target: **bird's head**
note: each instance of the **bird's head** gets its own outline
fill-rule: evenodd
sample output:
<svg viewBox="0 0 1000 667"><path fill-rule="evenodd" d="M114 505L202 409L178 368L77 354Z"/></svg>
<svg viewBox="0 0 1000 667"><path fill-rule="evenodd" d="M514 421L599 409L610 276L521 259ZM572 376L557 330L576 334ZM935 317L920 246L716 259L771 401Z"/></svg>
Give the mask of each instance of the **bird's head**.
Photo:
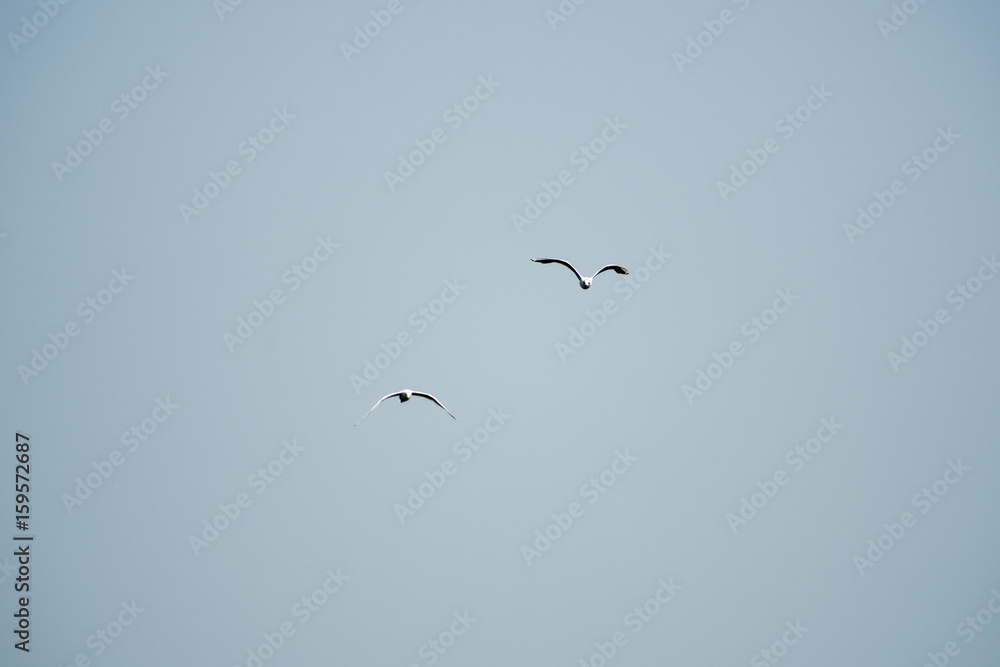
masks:
<svg viewBox="0 0 1000 667"><path fill-rule="evenodd" d="M399 397L401 402L406 402L412 398L412 391L407 389L403 390Z"/></svg>
<svg viewBox="0 0 1000 667"><path fill-rule="evenodd" d="M580 281L580 285L582 289L586 289L585 290L590 288L592 284L592 282L591 278L582 278Z"/></svg>

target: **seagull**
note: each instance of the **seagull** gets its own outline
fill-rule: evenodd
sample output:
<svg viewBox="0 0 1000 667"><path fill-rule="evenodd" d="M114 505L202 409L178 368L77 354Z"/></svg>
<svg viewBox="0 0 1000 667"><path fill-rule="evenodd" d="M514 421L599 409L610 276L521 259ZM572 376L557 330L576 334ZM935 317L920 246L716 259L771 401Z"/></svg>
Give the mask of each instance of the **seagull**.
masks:
<svg viewBox="0 0 1000 667"><path fill-rule="evenodd" d="M557 263L567 267L574 273L579 281L580 287L585 290L590 288L593 280L600 274L608 270L613 270L618 274L625 275L629 274L628 270L621 266L617 265L606 265L591 277L583 277L578 270L565 260L548 258L533 258L531 261L544 264L553 263Z"/></svg>
<svg viewBox="0 0 1000 667"><path fill-rule="evenodd" d="M418 396L426 398L434 402L448 413L453 419L457 419L441 402L429 393L414 391L407 389L389 394L381 398L355 425L356 426L362 422L376 407L384 401L392 397L398 396L401 403L409 400L414 396Z"/></svg>

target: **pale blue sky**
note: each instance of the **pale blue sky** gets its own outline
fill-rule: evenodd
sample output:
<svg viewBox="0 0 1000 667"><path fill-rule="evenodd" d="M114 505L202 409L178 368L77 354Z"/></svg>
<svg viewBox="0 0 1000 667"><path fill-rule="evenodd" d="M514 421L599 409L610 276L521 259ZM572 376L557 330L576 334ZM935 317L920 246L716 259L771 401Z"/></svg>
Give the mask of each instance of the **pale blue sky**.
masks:
<svg viewBox="0 0 1000 667"><path fill-rule="evenodd" d="M5 319L0 411L10 468L16 430L32 437L32 642L28 656L3 643L4 664L69 665L79 654L99 665L251 665L267 633L280 647L264 664L438 665L579 665L624 632L611 664L752 664L797 622L808 629L781 664L919 665L954 640L961 665L992 665L1000 649L995 623L966 643L958 624L984 607L999 586L995 428L999 283L989 282L959 310L948 295L1000 251L997 225L998 9L987 2L927 3L886 39L879 29L893 3L586 2L553 30L546 16L557 1L484 5L408 2L349 63L340 46L390 3L243 3L220 19L208 0L180 5L68 3L25 43L2 46L0 278ZM951 320L896 373L886 358L940 308ZM843 229L897 178L907 189L853 245ZM855 559L907 510L916 524L862 576ZM735 535L726 518L780 470L788 481ZM562 266L531 264L531 257L562 257L588 274L613 261L631 269L630 282L606 272L585 292ZM736 340L745 350L703 394L688 401L683 390ZM565 169L573 179L533 223L518 229L511 220ZM582 512L546 552L527 560L523 548L576 501ZM682 72L672 56L728 8L732 20ZM785 457L831 418L844 427L799 471ZM105 120L115 126L61 182L52 166ZM723 202L716 183L767 144L766 162ZM231 352L224 336L279 289L271 315ZM924 515L913 500L958 461L969 468ZM459 420L424 401L387 401L356 429L353 425L379 397L406 388L432 392ZM392 191L384 174L433 135L435 151ZM188 221L179 209L232 161L227 185ZM915 182L903 165L949 130L957 136ZM628 615L661 590L661 580L680 589L637 633ZM754 341L743 324L767 315L779 289L798 298ZM409 342L366 387L350 381L380 354L402 335ZM442 474L445 483L401 524L395 504ZM821 89L830 94L790 136L776 124ZM3 34L19 31L40 5L21 1L0 9ZM99 656L99 635L133 602L143 610ZM31 376L32 355L74 322L80 329ZM579 154L611 122L617 138L581 172ZM191 546L204 527L243 502L240 513L208 546ZM70 511L66 500L113 459L121 464ZM618 458L614 482L596 497L586 488ZM456 127L452 108L479 90L478 106ZM580 327L593 334L574 354L559 353ZM0 569L5 614L13 614L11 578ZM429 645L453 629L464 631L443 654ZM124 118L121 104L146 78ZM325 600L306 616L300 599ZM107 302L91 319L86 299Z"/></svg>

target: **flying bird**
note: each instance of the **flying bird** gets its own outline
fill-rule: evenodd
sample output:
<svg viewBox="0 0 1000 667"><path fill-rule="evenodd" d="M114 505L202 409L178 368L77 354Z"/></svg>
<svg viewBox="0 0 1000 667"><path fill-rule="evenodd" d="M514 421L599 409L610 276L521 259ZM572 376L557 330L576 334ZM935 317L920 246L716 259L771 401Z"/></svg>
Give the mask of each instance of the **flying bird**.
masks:
<svg viewBox="0 0 1000 667"><path fill-rule="evenodd" d="M555 263L560 264L570 269L575 275L579 281L580 287L585 290L590 288L593 281L596 277L605 271L612 270L618 274L625 275L629 274L628 270L621 266L617 265L606 265L591 277L585 277L581 275L579 271L568 262L560 259L544 258L533 258L531 261L544 264Z"/></svg>
<svg viewBox="0 0 1000 667"><path fill-rule="evenodd" d="M426 398L434 402L448 413L453 419L457 419L441 402L429 393L414 391L407 389L389 394L381 398L355 425L356 426L359 424L380 404L387 399L398 396L401 403L409 400L414 396L418 396Z"/></svg>

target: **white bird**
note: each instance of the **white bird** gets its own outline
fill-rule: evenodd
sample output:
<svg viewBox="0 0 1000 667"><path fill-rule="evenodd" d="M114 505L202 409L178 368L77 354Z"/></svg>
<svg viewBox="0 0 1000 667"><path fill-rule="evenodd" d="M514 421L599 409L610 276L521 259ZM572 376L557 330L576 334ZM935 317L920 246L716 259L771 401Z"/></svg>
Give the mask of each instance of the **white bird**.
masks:
<svg viewBox="0 0 1000 667"><path fill-rule="evenodd" d="M603 272L609 270L613 270L617 273L623 275L629 275L628 270L621 266L617 265L606 265L591 277L585 277L581 275L579 271L568 262L560 259L542 258L533 258L531 261L544 264L553 263L558 263L570 269L576 276L582 289L589 289L594 279Z"/></svg>
<svg viewBox="0 0 1000 667"><path fill-rule="evenodd" d="M355 425L356 426L362 422L376 407L384 401L392 397L398 396L401 403L409 400L414 396L418 396L426 398L434 402L448 413L453 419L457 419L441 402L429 393L414 391L407 389L389 394L381 398Z"/></svg>

